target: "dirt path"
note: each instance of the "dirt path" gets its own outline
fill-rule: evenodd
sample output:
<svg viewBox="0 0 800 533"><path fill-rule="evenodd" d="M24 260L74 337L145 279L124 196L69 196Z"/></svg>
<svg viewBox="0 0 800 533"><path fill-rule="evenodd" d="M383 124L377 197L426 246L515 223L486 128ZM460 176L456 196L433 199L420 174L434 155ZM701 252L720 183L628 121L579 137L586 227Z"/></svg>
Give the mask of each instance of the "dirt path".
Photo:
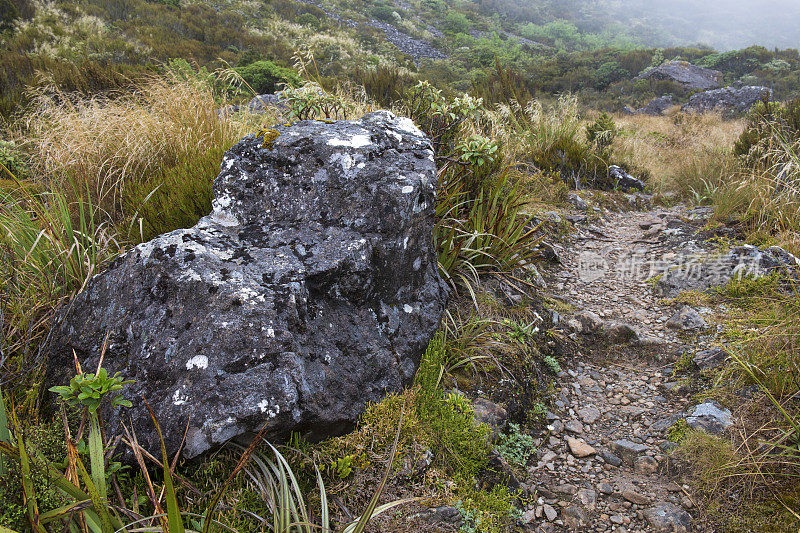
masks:
<svg viewBox="0 0 800 533"><path fill-rule="evenodd" d="M683 345L679 336L665 325L676 310L653 295L650 278L661 265L674 259L676 253L696 245L688 237L699 224L691 221L699 215L682 207L641 212L611 213L601 222L581 225L561 254L562 266L548 281L551 291L571 303L578 311L575 318L566 319L573 338L579 341L579 353L555 390L555 412L549 414L551 433L538 450L538 464L529 469L532 486L538 488L538 497L524 517L534 531L576 530L620 533L639 531L690 531L694 504L686 488L676 485L667 473L666 453L672 445L666 438L665 430L690 403L671 380L672 364ZM618 342L634 333L620 322L636 329L634 342Z"/></svg>

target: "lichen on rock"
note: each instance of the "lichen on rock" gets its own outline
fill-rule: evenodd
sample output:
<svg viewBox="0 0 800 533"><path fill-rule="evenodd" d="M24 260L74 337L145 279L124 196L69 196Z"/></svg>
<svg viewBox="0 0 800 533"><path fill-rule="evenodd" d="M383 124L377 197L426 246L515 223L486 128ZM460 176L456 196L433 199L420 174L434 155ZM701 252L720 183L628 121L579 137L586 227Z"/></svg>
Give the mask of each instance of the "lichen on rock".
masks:
<svg viewBox="0 0 800 533"><path fill-rule="evenodd" d="M157 450L156 436L142 397L150 403L164 432L170 452L176 452L188 422L185 456L191 458L231 438L252 434L266 424L268 437L281 437L298 430L313 440L342 433L354 424L366 405L409 383L446 307L446 289L438 275L433 236L436 173L431 143L411 122L380 111L353 122L305 121L273 128L277 133L270 148L252 133L226 152L214 189L213 211L192 228L164 234L127 252L76 297L53 330L49 381L61 383L68 377L73 351L89 367L97 363L105 336L110 335L103 366L136 381L124 393L135 405L121 414L106 412L109 434L118 433L124 415L145 447Z"/></svg>

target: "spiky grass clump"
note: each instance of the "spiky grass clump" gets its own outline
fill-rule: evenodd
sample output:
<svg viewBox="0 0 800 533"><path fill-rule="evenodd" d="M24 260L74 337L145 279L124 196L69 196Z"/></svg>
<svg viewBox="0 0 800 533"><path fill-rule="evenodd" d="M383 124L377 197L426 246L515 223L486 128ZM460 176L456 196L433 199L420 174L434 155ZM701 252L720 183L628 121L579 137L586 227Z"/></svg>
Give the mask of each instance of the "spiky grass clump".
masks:
<svg viewBox="0 0 800 533"><path fill-rule="evenodd" d="M732 363L720 370L714 381L716 394L729 399L736 416L736 424L731 432L720 438L689 430L683 435L681 455L692 464L692 477L708 502L713 515L734 531L786 531L796 529L800 519L794 511L800 491L800 415L796 399L800 391L800 348L797 344L800 300L793 284L773 275L765 278L733 280L714 297L714 303L724 303L733 308L731 322L726 326L725 335Z"/></svg>

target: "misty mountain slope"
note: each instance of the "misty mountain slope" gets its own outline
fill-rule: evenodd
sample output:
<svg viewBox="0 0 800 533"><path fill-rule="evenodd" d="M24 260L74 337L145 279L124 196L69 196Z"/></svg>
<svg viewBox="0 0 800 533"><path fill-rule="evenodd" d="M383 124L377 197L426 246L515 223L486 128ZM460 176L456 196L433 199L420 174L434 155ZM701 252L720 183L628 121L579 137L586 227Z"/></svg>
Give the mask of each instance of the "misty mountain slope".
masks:
<svg viewBox="0 0 800 533"><path fill-rule="evenodd" d="M711 0L703 2L692 0L613 0L606 3L610 13L617 19L631 25L635 34L644 36L647 29L658 29L657 39L666 39L666 42L645 42L651 45L675 45L699 43L726 50L741 48L757 44L768 47L793 48L800 46L800 3L789 0L770 2L762 0Z"/></svg>

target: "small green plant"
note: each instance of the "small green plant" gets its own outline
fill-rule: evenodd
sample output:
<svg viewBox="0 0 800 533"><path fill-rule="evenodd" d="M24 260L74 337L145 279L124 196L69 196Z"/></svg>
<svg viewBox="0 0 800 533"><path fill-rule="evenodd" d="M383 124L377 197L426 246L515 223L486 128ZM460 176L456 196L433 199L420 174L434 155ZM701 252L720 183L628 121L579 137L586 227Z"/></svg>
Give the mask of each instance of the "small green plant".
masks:
<svg viewBox="0 0 800 533"><path fill-rule="evenodd" d="M459 153L459 159L463 162L474 167L490 166L495 162L498 155L498 145L496 141L477 135L473 135L459 142L455 150Z"/></svg>
<svg viewBox="0 0 800 533"><path fill-rule="evenodd" d="M507 431L501 435L498 443L495 448L509 463L522 467L526 466L529 459L536 450L533 437L522 432L520 426L514 423L509 423Z"/></svg>
<svg viewBox="0 0 800 533"><path fill-rule="evenodd" d="M29 165L27 159L22 153L14 141L10 141L0 140L0 163L7 169L7 173L0 168L0 179L7 179L9 174L14 176L20 180L24 180L28 178L29 172Z"/></svg>
<svg viewBox="0 0 800 533"><path fill-rule="evenodd" d="M336 459L334 467L336 474L340 479L344 479L348 477L353 471L354 455L347 455L346 456Z"/></svg>
<svg viewBox="0 0 800 533"><path fill-rule="evenodd" d="M557 374L561 373L562 369L558 361L552 355L544 356L542 360L543 362L550 372L557 375Z"/></svg>
<svg viewBox="0 0 800 533"><path fill-rule="evenodd" d="M586 136L588 141L596 146L599 152L603 152L611 146L618 133L618 128L614 121L607 113L603 112L595 122L586 127Z"/></svg>
<svg viewBox="0 0 800 533"><path fill-rule="evenodd" d="M68 386L53 386L49 390L58 394L66 404L72 407L84 407L89 415L90 427L88 441L92 480L100 498L106 499L108 485L104 453L105 447L100 427L98 411L99 407L106 398L110 398L112 407L132 407L131 401L123 399L122 395L116 394L127 384L134 382L130 380L124 380L119 371L113 376L109 376L106 370L98 365L97 372L88 374L82 373L78 365L78 374L71 379Z"/></svg>
<svg viewBox="0 0 800 533"><path fill-rule="evenodd" d="M691 429L685 419L681 419L676 422L668 429L667 433L667 437L671 442L681 443L686 438L687 434Z"/></svg>
<svg viewBox="0 0 800 533"><path fill-rule="evenodd" d="M675 365L675 373L684 372L692 369L694 364L693 360L694 354L691 350L685 350L678 361Z"/></svg>
<svg viewBox="0 0 800 533"><path fill-rule="evenodd" d="M523 324L505 319L504 324L512 329L508 333L509 338L522 344L526 344L540 329L536 326L537 321L533 321L527 324Z"/></svg>

